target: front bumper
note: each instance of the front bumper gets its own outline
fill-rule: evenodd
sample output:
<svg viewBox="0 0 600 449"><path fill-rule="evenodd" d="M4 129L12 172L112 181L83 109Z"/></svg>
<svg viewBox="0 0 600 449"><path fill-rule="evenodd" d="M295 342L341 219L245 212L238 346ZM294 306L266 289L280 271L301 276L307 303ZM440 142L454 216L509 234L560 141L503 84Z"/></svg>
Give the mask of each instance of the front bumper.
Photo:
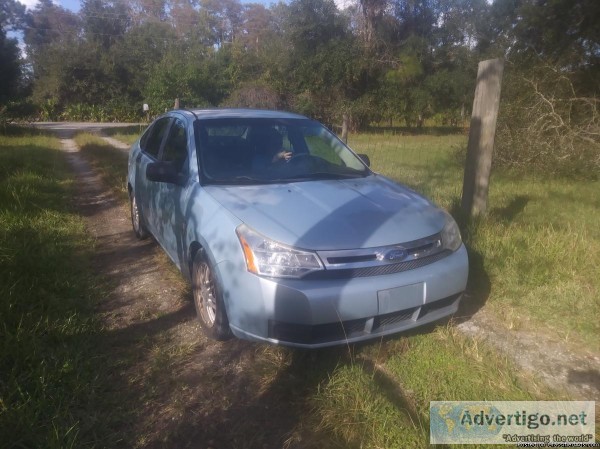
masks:
<svg viewBox="0 0 600 449"><path fill-rule="evenodd" d="M367 340L407 330L441 319L454 313L458 308L461 295L467 286L468 264L466 249L462 245L459 250L431 264L407 271L383 275L344 279L318 279L308 280L263 278L247 272L245 266L224 262L218 266L232 332L239 338L305 348L317 348Z"/></svg>

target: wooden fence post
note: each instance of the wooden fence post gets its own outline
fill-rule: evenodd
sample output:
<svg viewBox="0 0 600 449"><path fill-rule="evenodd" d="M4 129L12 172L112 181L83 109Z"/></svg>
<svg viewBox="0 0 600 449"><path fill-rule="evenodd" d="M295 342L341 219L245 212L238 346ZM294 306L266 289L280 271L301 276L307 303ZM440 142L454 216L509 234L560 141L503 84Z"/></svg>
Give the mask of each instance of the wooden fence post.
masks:
<svg viewBox="0 0 600 449"><path fill-rule="evenodd" d="M342 126L341 135L341 140L345 143L347 143L348 134L348 130L349 124L348 126L349 117L347 113L344 113L343 116Z"/></svg>
<svg viewBox="0 0 600 449"><path fill-rule="evenodd" d="M180 109L180 102L179 98L176 98L174 104L174 109Z"/></svg>
<svg viewBox="0 0 600 449"><path fill-rule="evenodd" d="M486 209L495 133L499 105L504 64L503 59L494 59L480 62L478 66L477 82L475 91L464 175L463 189L461 205L463 212L472 217L485 213Z"/></svg>

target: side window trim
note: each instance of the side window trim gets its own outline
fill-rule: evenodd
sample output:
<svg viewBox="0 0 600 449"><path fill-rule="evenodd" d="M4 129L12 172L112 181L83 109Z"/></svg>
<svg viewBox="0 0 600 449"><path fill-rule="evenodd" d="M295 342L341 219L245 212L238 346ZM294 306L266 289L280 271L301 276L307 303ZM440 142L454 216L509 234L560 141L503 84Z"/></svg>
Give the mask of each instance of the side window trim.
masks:
<svg viewBox="0 0 600 449"><path fill-rule="evenodd" d="M152 124L151 128L154 129L158 121L164 119L168 120L164 134L161 141L157 155L155 156L149 153L144 149L140 147L144 155L148 157L154 161L159 161L161 155L163 151L164 145L169 134L171 127L173 123L173 117L167 116L157 120Z"/></svg>
<svg viewBox="0 0 600 449"><path fill-rule="evenodd" d="M186 134L186 149L188 158L189 158L189 154L188 135L187 128L185 120L181 119L177 117L170 117L171 120L169 124L162 142L157 157L157 161L162 161L164 156L165 144L170 134L172 129L175 125L176 121L178 120L184 125L184 129Z"/></svg>
<svg viewBox="0 0 600 449"><path fill-rule="evenodd" d="M179 174L189 179L190 173L190 156L189 133L187 127L187 123L184 118L173 116L166 138L162 145L158 159L159 161L168 163L175 162L175 160L165 160L170 143L169 142L169 138L173 138L172 133L177 132L177 128L183 129L184 136L185 150L183 162L181 165L177 165Z"/></svg>
<svg viewBox="0 0 600 449"><path fill-rule="evenodd" d="M169 116L169 122L166 126L166 129L160 145L159 148L158 152L155 159L156 161L160 161L163 153L165 144L169 136L172 127L174 122L174 118L171 116Z"/></svg>
<svg viewBox="0 0 600 449"><path fill-rule="evenodd" d="M145 152L145 148L147 141L151 134L154 127L154 123L151 123L147 128L140 138L139 145L141 151Z"/></svg>

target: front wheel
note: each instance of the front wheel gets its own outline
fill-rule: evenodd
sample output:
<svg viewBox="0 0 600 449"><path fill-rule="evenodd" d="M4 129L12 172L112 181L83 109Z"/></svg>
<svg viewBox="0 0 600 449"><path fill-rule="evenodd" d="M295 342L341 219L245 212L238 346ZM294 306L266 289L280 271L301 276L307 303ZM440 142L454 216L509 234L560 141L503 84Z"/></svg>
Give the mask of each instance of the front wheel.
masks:
<svg viewBox="0 0 600 449"><path fill-rule="evenodd" d="M229 325L220 288L211 268L210 264L202 250L199 250L194 259L192 273L192 281L193 297L196 310L201 326L205 334L210 338L216 340L227 340L231 335Z"/></svg>
<svg viewBox="0 0 600 449"><path fill-rule="evenodd" d="M149 235L144 223L141 212L138 206L135 193L132 191L130 194L130 205L132 225L135 234L137 238L141 240L146 239Z"/></svg>

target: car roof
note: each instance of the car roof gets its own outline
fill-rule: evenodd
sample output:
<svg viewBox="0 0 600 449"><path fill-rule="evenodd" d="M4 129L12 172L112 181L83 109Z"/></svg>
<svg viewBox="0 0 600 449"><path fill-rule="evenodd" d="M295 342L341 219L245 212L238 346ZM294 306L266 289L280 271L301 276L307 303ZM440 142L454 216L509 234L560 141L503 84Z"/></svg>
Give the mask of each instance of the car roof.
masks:
<svg viewBox="0 0 600 449"><path fill-rule="evenodd" d="M194 114L199 119L241 118L261 118L284 119L307 119L307 117L297 114L288 112L280 111L256 109L226 108L214 108L212 109L181 109L176 112L186 112Z"/></svg>

